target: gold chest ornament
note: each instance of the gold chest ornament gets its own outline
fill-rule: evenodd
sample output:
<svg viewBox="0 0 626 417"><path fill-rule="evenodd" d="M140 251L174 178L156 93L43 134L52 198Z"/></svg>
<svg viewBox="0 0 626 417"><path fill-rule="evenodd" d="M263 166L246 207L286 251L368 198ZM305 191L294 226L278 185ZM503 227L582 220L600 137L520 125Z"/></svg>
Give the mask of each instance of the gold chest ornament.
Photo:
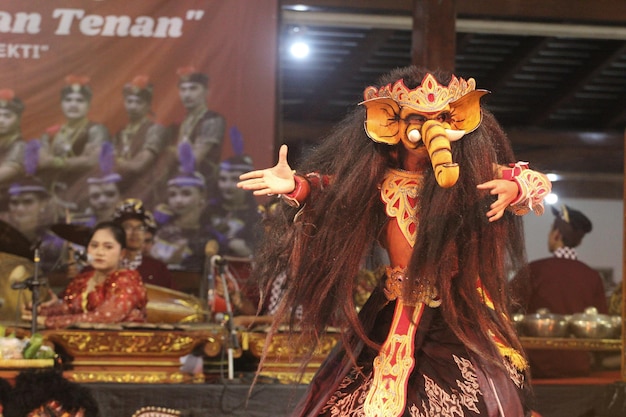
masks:
<svg viewBox="0 0 626 417"><path fill-rule="evenodd" d="M411 172L395 169L390 169L386 174L380 188L381 198L385 205L386 214L390 217L395 218L404 236L413 248L416 240L418 225L418 220L416 215L418 200L418 192L421 188L423 183L423 176L421 173Z"/></svg>

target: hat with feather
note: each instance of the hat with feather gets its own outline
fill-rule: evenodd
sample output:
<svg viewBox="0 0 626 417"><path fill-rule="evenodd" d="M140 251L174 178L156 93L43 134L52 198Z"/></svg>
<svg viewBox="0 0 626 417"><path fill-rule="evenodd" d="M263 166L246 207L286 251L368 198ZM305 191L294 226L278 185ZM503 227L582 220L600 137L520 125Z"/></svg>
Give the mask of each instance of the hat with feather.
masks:
<svg viewBox="0 0 626 417"><path fill-rule="evenodd" d="M241 133L237 127L233 126L229 130L232 148L233 148L234 156L228 158L220 162L220 170L232 172L247 172L253 170L252 158L244 153L244 141Z"/></svg>
<svg viewBox="0 0 626 417"><path fill-rule="evenodd" d="M205 189L206 187L206 180L199 172L195 171L195 158L190 142L184 141L178 145L179 167L179 174L167 182L167 186L193 186Z"/></svg>
<svg viewBox="0 0 626 417"><path fill-rule="evenodd" d="M43 197L48 197L49 193L48 190L44 184L36 175L39 159L39 153L41 146L41 142L37 139L33 139L26 142L24 150L24 155L23 164L25 175L21 178L10 184L8 191L9 195L17 195L28 192L36 193Z"/></svg>
<svg viewBox="0 0 626 417"><path fill-rule="evenodd" d="M107 141L102 144L98 163L99 161L100 175L98 176L87 178L87 184L100 184L117 183L122 179L119 173L114 172L115 156L114 147L112 143Z"/></svg>

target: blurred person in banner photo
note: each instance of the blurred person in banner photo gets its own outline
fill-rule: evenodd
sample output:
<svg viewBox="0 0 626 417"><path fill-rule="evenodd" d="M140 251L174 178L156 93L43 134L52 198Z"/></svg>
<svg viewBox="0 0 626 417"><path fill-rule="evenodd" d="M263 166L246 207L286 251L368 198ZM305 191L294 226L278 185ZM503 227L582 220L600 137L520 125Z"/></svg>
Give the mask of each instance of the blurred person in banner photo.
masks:
<svg viewBox="0 0 626 417"><path fill-rule="evenodd" d="M43 272L49 272L59 264L63 262L64 241L58 237L48 229L50 225L47 221L46 211L49 206L50 195L42 181L35 177L26 176L12 183L7 191L8 209L2 219L14 228L30 242L33 248L39 248L40 264Z"/></svg>
<svg viewBox="0 0 626 417"><path fill-rule="evenodd" d="M511 281L511 293L513 301L519 304L520 312L528 314L534 313L541 308L547 308L551 313L569 315L583 312L588 307L596 307L599 314L608 314L607 299L602 278L598 272L578 259L576 248L581 244L584 236L592 231L592 223L585 214L564 204L560 210L552 207L555 218L548 235L548 249L554 256L530 262L527 270L524 270ZM592 357L588 352L576 351L533 350L528 351L532 377L541 378L582 376L589 374L592 369Z"/></svg>
<svg viewBox="0 0 626 417"><path fill-rule="evenodd" d="M146 220L146 228L144 232L144 243L142 251L143 254L152 256L151 254L152 248L154 244L154 238L158 229L158 225L155 218L153 214L150 210L145 210Z"/></svg>
<svg viewBox="0 0 626 417"><path fill-rule="evenodd" d="M151 106L153 95L153 86L147 76L141 74L125 85L123 89L124 104L129 122L123 129L114 136L113 140L115 147L116 160L115 169L122 177L121 187L124 191L124 196L140 199L146 207L152 207L158 203L160 187L163 181L159 180L160 176L166 174L156 169L159 158L163 156L163 152L170 138L170 133L168 129L151 119Z"/></svg>
<svg viewBox="0 0 626 417"><path fill-rule="evenodd" d="M209 201L208 211L214 230L218 237L220 255L249 258L253 256L254 250L262 232L260 206L251 192L237 187L240 175L253 169L252 159L243 153L243 142L241 134L237 128L233 126L230 130L231 141L236 155L222 161L219 166L218 181L218 194Z"/></svg>
<svg viewBox="0 0 626 417"><path fill-rule="evenodd" d="M126 247L126 239L124 229L117 223L109 221L97 224L88 239L87 252L90 266L71 280L59 297L50 292L51 299L43 302L38 306L37 324L49 328L65 328L76 323L100 323L145 322L147 318L147 292L141 277L137 271L120 268L123 252ZM31 306L27 304L22 308L22 319L28 321L32 321Z"/></svg>
<svg viewBox="0 0 626 417"><path fill-rule="evenodd" d="M25 142L23 141L21 133L21 116L24 110L24 104L15 94L13 90L9 89L0 89L0 193L4 192L11 181L17 178L24 173L23 163Z"/></svg>
<svg viewBox="0 0 626 417"><path fill-rule="evenodd" d="M116 208L113 217L113 221L121 225L126 234L126 250L121 261L121 266L126 269L137 270L140 274L145 284L150 284L170 288L173 286L172 276L166 264L143 252L145 244L145 235L147 230L151 225L152 220L139 199L126 199L119 204Z"/></svg>
<svg viewBox="0 0 626 417"><path fill-rule="evenodd" d="M170 269L200 272L203 268L205 259L205 245L210 240L217 240L206 212L207 200L206 180L199 172L195 171L194 156L190 142L184 142L179 145L179 157L181 164L180 173L169 180L166 187L166 203L158 205L153 212L159 227L155 237L151 253L153 257L166 263Z"/></svg>
<svg viewBox="0 0 626 417"><path fill-rule="evenodd" d="M109 141L109 132L104 125L90 120L88 116L93 93L89 84L89 77L71 75L65 78L66 85L61 89L61 109L65 118L65 123L48 128L41 138L41 146L38 165L38 172L41 177L45 178L55 200L59 207L74 210L83 210L87 204L87 196L84 189L85 179L95 175L91 172L98 169L98 158L102 144Z"/></svg>
<svg viewBox="0 0 626 417"><path fill-rule="evenodd" d="M177 74L179 78L178 89L180 100L186 111L186 115L183 121L177 127L176 145L188 141L192 146L193 151L197 166L197 171L204 176L208 195L214 195L217 190L217 176L218 166L221 156L226 123L224 117L214 111L207 109L207 98L209 94L209 76L190 66L177 69ZM170 163L170 172L176 169L177 163ZM170 156L176 155L176 149L172 149Z"/></svg>
<svg viewBox="0 0 626 417"><path fill-rule="evenodd" d="M122 180L121 175L113 171L115 160L115 156L112 142L106 142L101 146L98 163L99 171L91 171L92 176L87 177L83 185L83 189L87 196L88 200L88 205L82 212L71 212L70 223L92 227L100 222L110 220L114 214L116 206L122 201L122 194L120 188L120 184Z"/></svg>

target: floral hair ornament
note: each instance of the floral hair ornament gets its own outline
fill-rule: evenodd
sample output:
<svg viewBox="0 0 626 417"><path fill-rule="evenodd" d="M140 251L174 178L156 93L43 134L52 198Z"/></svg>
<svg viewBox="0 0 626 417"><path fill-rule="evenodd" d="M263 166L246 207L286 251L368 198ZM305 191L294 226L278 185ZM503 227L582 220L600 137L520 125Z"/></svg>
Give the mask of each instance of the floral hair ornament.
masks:
<svg viewBox="0 0 626 417"><path fill-rule="evenodd" d="M191 82L198 83L204 86L205 88L208 87L208 82L209 80L208 75L198 71L194 66L179 67L176 72L179 78L179 84L185 82Z"/></svg>
<svg viewBox="0 0 626 417"><path fill-rule="evenodd" d="M24 104L20 99L16 97L14 91L11 89L0 89L0 108L4 108L10 110L19 115L23 112L24 108Z"/></svg>
<svg viewBox="0 0 626 417"><path fill-rule="evenodd" d="M92 92L90 86L89 87L90 78L86 76L82 76L71 74L65 77L65 86L61 92L62 97L63 97L70 93L79 93L85 96L89 101L92 96Z"/></svg>
<svg viewBox="0 0 626 417"><path fill-rule="evenodd" d="M369 137L376 142L394 145L406 138L409 124L404 117L414 113L425 115L427 119L432 119L442 112L450 112L451 120L443 124L447 131L450 140L458 140L465 134L475 130L481 122L480 98L489 92L485 90L476 90L475 81L472 77L467 80L453 76L447 86L440 84L432 74L428 73L423 79L420 85L413 89L407 87L402 79L379 88L372 86L367 87L364 91L364 101L359 104L366 106L367 114L365 124L365 129Z"/></svg>
<svg viewBox="0 0 626 417"><path fill-rule="evenodd" d="M133 95L140 97L147 101L151 101L153 93L153 86L150 82L149 76L145 75L139 75L134 77L131 81L124 86L123 91L124 96Z"/></svg>

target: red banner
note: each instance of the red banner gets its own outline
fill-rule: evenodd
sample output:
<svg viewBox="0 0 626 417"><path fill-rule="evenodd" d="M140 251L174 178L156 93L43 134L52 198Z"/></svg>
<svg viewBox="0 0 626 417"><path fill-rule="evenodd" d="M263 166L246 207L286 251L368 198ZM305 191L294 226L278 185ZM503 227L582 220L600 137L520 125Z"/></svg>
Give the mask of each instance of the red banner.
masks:
<svg viewBox="0 0 626 417"><path fill-rule="evenodd" d="M92 194L88 186L113 182L118 190L117 203L125 198L144 197L149 189L152 194L145 208L154 212L162 231L180 216L168 191L174 177L189 167L184 155L192 156L192 168L205 176L201 206L222 198L216 185L219 163L241 153L252 157L244 160L243 168L268 166L274 159L278 10L277 0L132 0L94 0L18 1L0 0L0 203L0 217L30 239L34 239L34 231L18 221L9 206L26 203L18 199L9 205L9 198L17 198L27 187L9 188L28 176L41 180L47 189L45 214L38 219L38 230L55 223L78 222L88 216L90 227L103 216L95 215L94 196L105 196L106 190ZM149 118L162 128L157 139L147 132L140 143L129 142L134 134L127 96L133 79L139 91L149 91ZM224 246L234 234L232 225L220 228L218 220L205 209L197 222L214 226L204 234ZM183 99L182 83L190 81L205 87L205 108L193 107ZM72 119L68 92L73 92L89 106L86 116ZM129 167L145 148L152 153L149 165L136 173ZM185 253L193 253L197 259L192 269L198 269L199 249L207 239L192 243L188 237ZM2 124L3 110L19 117L13 129ZM181 264L181 259L168 258L164 253L178 248L163 248L161 255L168 264ZM190 142L192 150L186 154L182 142ZM121 180L109 181L106 174L119 175ZM242 168L235 160L228 167ZM0 252L12 250L2 246Z"/></svg>
<svg viewBox="0 0 626 417"><path fill-rule="evenodd" d="M126 124L121 88L136 75L147 74L154 83L153 113L166 124L182 119L184 112L177 93L177 68L192 65L210 76L209 107L223 115L229 124L240 127L248 150L262 167L273 160L274 120L276 86L277 0L260 0L252 2L245 0L186 0L180 1L158 0L118 0L90 1L78 0L48 1L24 0L20 1L2 0L0 4L0 88L11 88L26 103L22 119L22 132L25 139L38 138L50 126L60 123L63 119L58 97L68 74L88 75L93 91L90 116L108 127L114 134ZM230 154L226 145L224 155Z"/></svg>

